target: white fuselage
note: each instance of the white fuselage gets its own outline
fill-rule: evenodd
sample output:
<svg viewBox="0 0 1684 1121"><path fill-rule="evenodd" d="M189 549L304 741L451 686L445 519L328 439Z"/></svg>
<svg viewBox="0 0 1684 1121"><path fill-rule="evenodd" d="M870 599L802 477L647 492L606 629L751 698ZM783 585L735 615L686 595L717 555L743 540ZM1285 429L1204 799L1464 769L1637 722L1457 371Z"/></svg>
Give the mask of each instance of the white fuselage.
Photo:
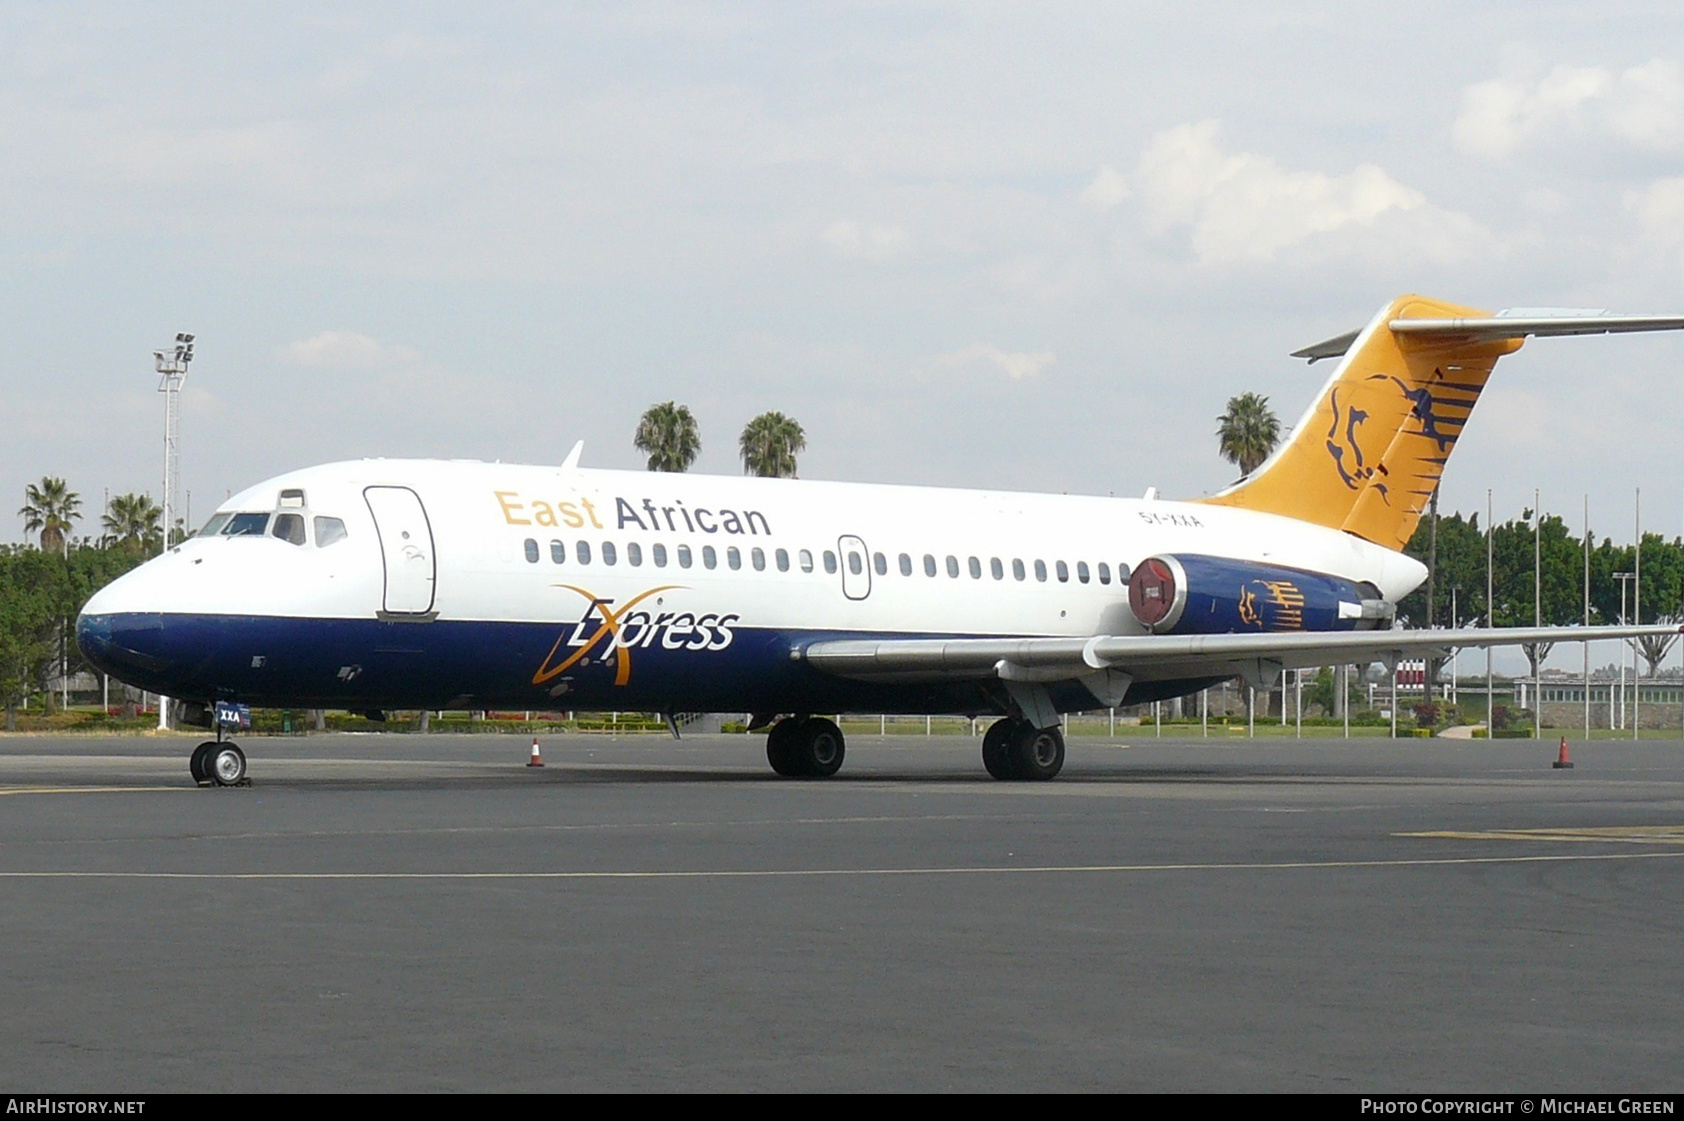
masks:
<svg viewBox="0 0 1684 1121"><path fill-rule="evenodd" d="M193 538L100 591L84 610L84 648L118 675L175 695L240 696L263 701L382 703L373 669L395 651L410 659L403 697L438 706L460 698L516 700L559 696L555 680L569 681L570 708L627 699L677 709L729 699L730 688L694 688L717 664L740 692L761 663L774 673L790 642L813 636L1078 636L1145 632L1128 607L1127 573L1151 555L1189 553L1305 570L1372 585L1393 603L1420 584L1425 570L1413 559L1337 531L1235 508L1164 501L438 461L364 460L309 468L268 480L223 502L211 533ZM100 653L100 621L130 619L164 630L193 621L192 642L217 647L190 673L184 648L147 655L168 671ZM342 645L317 664L299 645L313 623ZM511 659L482 675L464 670L478 649L481 665ZM225 513L256 533L230 537Z"/></svg>

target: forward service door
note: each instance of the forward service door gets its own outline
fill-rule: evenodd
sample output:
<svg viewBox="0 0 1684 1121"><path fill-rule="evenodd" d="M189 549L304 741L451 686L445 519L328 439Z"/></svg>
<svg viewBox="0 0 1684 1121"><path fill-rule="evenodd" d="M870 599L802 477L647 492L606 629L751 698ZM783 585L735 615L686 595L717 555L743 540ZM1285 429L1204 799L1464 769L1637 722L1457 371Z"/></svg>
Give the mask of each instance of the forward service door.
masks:
<svg viewBox="0 0 1684 1121"><path fill-rule="evenodd" d="M383 557L384 581L382 616L419 620L432 618L436 580L436 561L430 524L419 496L410 488L395 486L370 486L365 489L365 498L375 523Z"/></svg>

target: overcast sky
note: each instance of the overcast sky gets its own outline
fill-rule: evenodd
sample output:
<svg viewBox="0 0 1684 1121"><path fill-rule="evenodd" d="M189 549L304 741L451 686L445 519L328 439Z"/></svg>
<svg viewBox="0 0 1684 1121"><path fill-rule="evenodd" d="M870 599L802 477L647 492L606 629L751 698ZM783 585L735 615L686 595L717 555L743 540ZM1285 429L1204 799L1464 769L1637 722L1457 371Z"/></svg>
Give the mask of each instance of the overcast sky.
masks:
<svg viewBox="0 0 1684 1121"><path fill-rule="evenodd" d="M1326 376L1286 357L1290 350L1363 324L1388 299L1411 290L1483 307L1566 306L1684 312L1684 6L1669 4L1061 4L129 4L105 2L0 7L0 267L4 274L0 493L11 496L0 540L20 540L24 483L59 474L83 495L92 532L106 491L161 490L163 409L149 352L183 329L200 336L185 402L183 469L197 523L230 491L307 463L380 454L555 462L581 437L587 466L641 467L630 438L643 408L669 398L689 404L702 425L701 471L735 473L741 425L767 408L795 415L808 432L804 477L1185 497L1213 492L1233 476L1215 451L1215 419L1233 393L1262 391L1291 424ZM1587 491L1599 531L1630 539L1633 487L1643 486L1646 524L1675 535L1684 505L1684 335L1535 341L1502 363L1445 476L1445 507L1518 514L1535 487L1575 525Z"/></svg>

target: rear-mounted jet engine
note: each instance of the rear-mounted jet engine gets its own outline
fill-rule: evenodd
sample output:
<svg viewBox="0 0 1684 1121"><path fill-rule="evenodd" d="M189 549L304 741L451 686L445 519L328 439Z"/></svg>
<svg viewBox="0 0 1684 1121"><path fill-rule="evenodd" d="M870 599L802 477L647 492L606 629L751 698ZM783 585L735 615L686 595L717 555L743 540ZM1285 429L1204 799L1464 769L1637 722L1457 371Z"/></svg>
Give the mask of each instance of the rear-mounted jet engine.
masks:
<svg viewBox="0 0 1684 1121"><path fill-rule="evenodd" d="M1135 567L1129 582L1129 603L1134 616L1155 634L1211 634L1253 631L1336 631L1389 627L1395 610L1373 585L1309 571L1203 555L1161 555L1148 558Z"/></svg>

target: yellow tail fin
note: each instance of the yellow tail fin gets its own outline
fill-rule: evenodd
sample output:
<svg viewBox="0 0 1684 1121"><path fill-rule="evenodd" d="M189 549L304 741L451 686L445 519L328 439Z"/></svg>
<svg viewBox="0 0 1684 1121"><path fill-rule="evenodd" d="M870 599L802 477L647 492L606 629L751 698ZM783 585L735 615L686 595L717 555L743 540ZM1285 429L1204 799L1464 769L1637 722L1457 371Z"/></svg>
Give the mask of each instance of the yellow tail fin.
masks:
<svg viewBox="0 0 1684 1121"><path fill-rule="evenodd" d="M1204 502L1288 516L1348 532L1393 549L1404 548L1437 485L1448 458L1498 358L1520 348L1522 339L1393 331L1398 319L1487 321L1488 312L1407 295L1388 305L1356 338L1320 396L1295 429L1293 437L1250 476Z"/></svg>

